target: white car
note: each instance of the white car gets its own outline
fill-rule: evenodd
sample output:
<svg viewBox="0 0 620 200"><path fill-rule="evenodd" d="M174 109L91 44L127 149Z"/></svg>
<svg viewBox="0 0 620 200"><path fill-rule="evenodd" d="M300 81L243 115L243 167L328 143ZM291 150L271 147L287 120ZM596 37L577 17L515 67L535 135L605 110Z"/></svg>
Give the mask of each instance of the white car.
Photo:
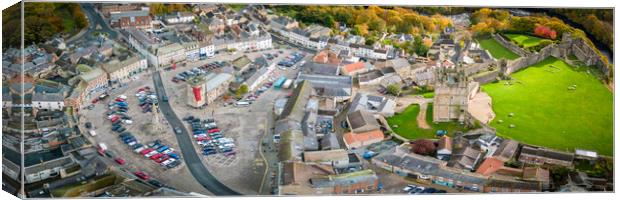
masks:
<svg viewBox="0 0 620 200"><path fill-rule="evenodd" d="M131 124L134 122L131 120L123 120L122 122L125 124Z"/></svg>
<svg viewBox="0 0 620 200"><path fill-rule="evenodd" d="M144 147L140 147L134 150L135 153L138 153L147 148L143 146Z"/></svg>
<svg viewBox="0 0 620 200"><path fill-rule="evenodd" d="M171 153L175 150L173 148L168 148L168 149L160 153L167 154Z"/></svg>
<svg viewBox="0 0 620 200"><path fill-rule="evenodd" d="M148 153L144 156L148 158L149 158L154 155L158 154L160 152L154 151L152 151Z"/></svg>
<svg viewBox="0 0 620 200"><path fill-rule="evenodd" d="M133 141L129 143L126 145L132 146L138 143L136 142L138 141Z"/></svg>
<svg viewBox="0 0 620 200"><path fill-rule="evenodd" d="M224 143L226 144L222 144L222 146L226 147L233 148L235 147L234 143Z"/></svg>
<svg viewBox="0 0 620 200"><path fill-rule="evenodd" d="M127 96L125 95L120 95L117 97L125 100L127 99Z"/></svg>
<svg viewBox="0 0 620 200"><path fill-rule="evenodd" d="M414 187L408 186L407 186L401 190L406 193L407 193L412 190L414 189Z"/></svg>
<svg viewBox="0 0 620 200"><path fill-rule="evenodd" d="M175 161L177 159L172 158L170 158L160 163L162 166L165 166Z"/></svg>

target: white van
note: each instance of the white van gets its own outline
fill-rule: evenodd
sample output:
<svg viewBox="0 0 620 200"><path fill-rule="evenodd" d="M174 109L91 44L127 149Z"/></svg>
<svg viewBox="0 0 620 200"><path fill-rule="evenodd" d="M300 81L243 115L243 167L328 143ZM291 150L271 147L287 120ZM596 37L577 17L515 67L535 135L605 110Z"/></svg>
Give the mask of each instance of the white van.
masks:
<svg viewBox="0 0 620 200"><path fill-rule="evenodd" d="M99 143L99 147L104 150L107 150L107 146L103 143Z"/></svg>
<svg viewBox="0 0 620 200"><path fill-rule="evenodd" d="M246 107L250 105L250 103L245 101L239 101L235 103L235 106L238 107Z"/></svg>
<svg viewBox="0 0 620 200"><path fill-rule="evenodd" d="M95 131L91 129L90 131L89 129L89 134L94 137L95 136L97 135Z"/></svg>

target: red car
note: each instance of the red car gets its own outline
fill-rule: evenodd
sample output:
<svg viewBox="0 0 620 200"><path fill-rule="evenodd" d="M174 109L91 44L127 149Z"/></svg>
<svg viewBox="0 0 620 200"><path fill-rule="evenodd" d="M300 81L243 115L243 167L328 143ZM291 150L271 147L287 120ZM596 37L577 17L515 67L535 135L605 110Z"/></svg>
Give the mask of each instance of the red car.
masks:
<svg viewBox="0 0 620 200"><path fill-rule="evenodd" d="M96 98L92 100L93 105L94 104L98 102L99 100L100 99Z"/></svg>
<svg viewBox="0 0 620 200"><path fill-rule="evenodd" d="M145 155L153 151L153 149L148 148L143 150L139 153L142 155Z"/></svg>
<svg viewBox="0 0 620 200"><path fill-rule="evenodd" d="M139 171L138 172L134 172L134 176L135 175L141 179L143 180L147 180L150 179L150 176L143 172Z"/></svg>
<svg viewBox="0 0 620 200"><path fill-rule="evenodd" d="M220 129L219 128L215 128L207 131L209 132L207 133L211 133L220 132Z"/></svg>
<svg viewBox="0 0 620 200"><path fill-rule="evenodd" d="M118 116L114 116L111 120L111 122L115 122L121 118Z"/></svg>
<svg viewBox="0 0 620 200"><path fill-rule="evenodd" d="M154 160L158 163L160 163L170 158L170 156L164 154L164 155L159 158L160 159Z"/></svg>
<svg viewBox="0 0 620 200"><path fill-rule="evenodd" d="M160 153L159 153L157 154L156 154L150 157L151 159L155 161L159 158L165 155Z"/></svg>
<svg viewBox="0 0 620 200"><path fill-rule="evenodd" d="M121 158L115 158L117 159L113 159L120 165L124 165L125 164L125 160Z"/></svg>
<svg viewBox="0 0 620 200"><path fill-rule="evenodd" d="M121 98L116 98L115 101L118 102L124 102L125 100Z"/></svg>
<svg viewBox="0 0 620 200"><path fill-rule="evenodd" d="M98 153L102 156L106 155L105 154L105 150L102 148L98 148Z"/></svg>

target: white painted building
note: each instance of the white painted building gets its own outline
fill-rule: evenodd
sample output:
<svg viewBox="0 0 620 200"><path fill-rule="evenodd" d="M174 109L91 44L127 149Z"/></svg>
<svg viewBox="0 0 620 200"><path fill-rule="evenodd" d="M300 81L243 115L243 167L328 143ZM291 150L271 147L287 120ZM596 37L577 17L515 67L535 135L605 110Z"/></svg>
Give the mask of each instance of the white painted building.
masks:
<svg viewBox="0 0 620 200"><path fill-rule="evenodd" d="M65 106L64 102L64 98L62 94L58 93L34 93L32 97L32 106L40 110L62 110Z"/></svg>

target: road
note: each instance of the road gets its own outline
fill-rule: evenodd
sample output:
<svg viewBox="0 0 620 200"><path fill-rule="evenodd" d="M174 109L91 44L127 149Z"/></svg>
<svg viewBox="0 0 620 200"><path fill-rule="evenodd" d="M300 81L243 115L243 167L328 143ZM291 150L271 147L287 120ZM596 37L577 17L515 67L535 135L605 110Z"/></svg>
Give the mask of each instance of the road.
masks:
<svg viewBox="0 0 620 200"><path fill-rule="evenodd" d="M172 127L180 127L182 130L182 134L176 134L177 140L187 166L194 177L200 184L216 196L222 196L241 195L241 194L231 189L217 180L202 163L198 154L194 148L192 139L191 139L188 131L183 124L183 123L174 112L169 102L160 101L159 106L160 110L164 115ZM158 70L153 76L154 85L159 99L163 99L162 97L166 95L161 76ZM173 130L170 130L170 134L174 134Z"/></svg>
<svg viewBox="0 0 620 200"><path fill-rule="evenodd" d="M87 17L89 21L89 26L86 32L77 38L72 38L72 41L68 41L69 44L74 43L85 37L87 39L92 39L93 33L98 32L104 32L108 34L108 39L116 39L119 33L117 32L109 26L109 25L95 9L94 4L90 3L82 3L80 5L84 13Z"/></svg>

